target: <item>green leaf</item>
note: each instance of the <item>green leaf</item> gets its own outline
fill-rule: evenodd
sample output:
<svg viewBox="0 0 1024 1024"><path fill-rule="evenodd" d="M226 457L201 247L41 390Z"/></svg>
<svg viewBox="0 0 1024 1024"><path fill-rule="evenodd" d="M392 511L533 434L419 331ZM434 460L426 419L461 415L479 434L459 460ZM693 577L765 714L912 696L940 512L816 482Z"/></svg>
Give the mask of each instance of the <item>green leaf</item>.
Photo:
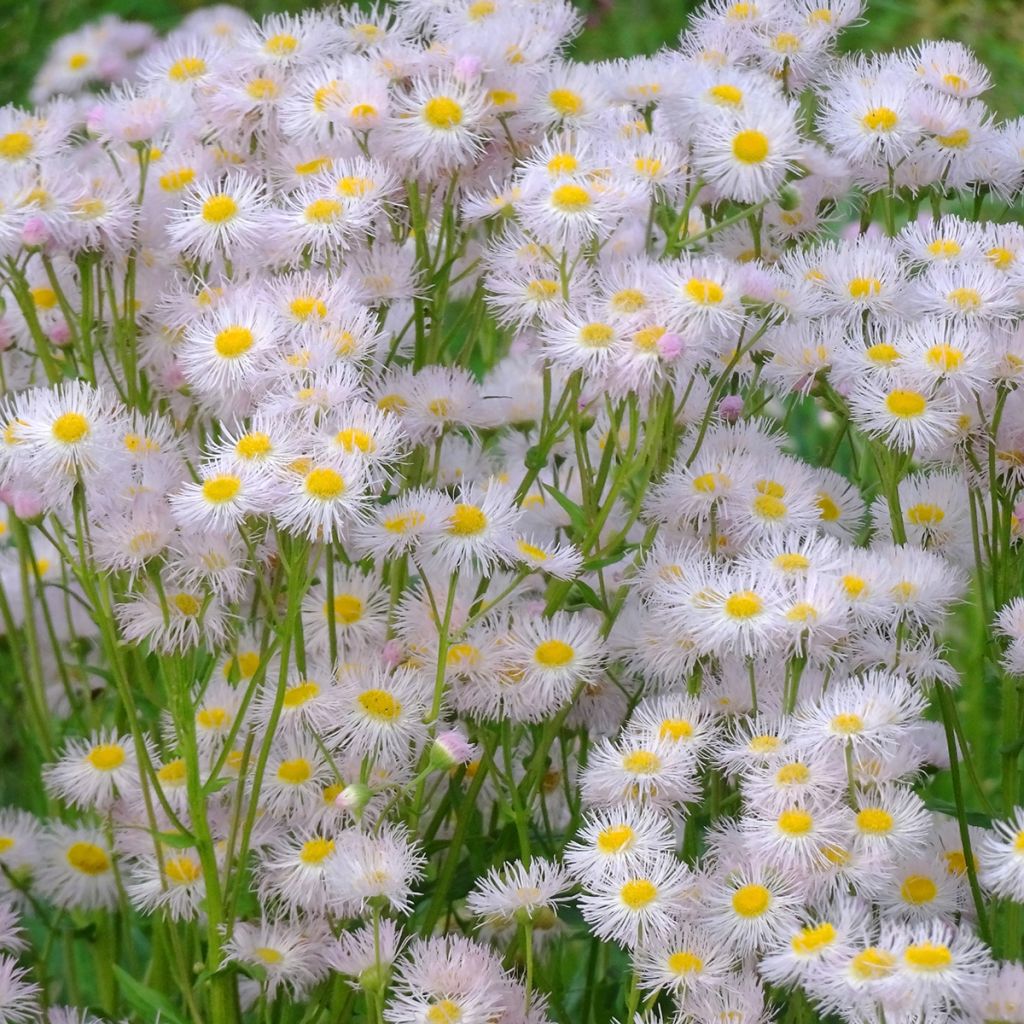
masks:
<svg viewBox="0 0 1024 1024"><path fill-rule="evenodd" d="M543 488L548 491L569 517L574 529L582 536L586 531L586 525L584 511L582 507L574 502L559 490L547 484L542 484Z"/></svg>
<svg viewBox="0 0 1024 1024"><path fill-rule="evenodd" d="M115 964L112 969L118 980L122 995L125 1000L140 1017L151 1024L187 1024L179 1014L164 994L146 985L134 978L119 966Z"/></svg>
<svg viewBox="0 0 1024 1024"><path fill-rule="evenodd" d="M928 809L954 818L958 817L956 806L951 802L926 796L924 803ZM991 828L993 820L990 816L980 812L972 811L966 811L964 816L970 825L981 828Z"/></svg>
<svg viewBox="0 0 1024 1024"><path fill-rule="evenodd" d="M209 796L226 788L234 781L230 776L221 775L208 781L203 788L203 795Z"/></svg>
<svg viewBox="0 0 1024 1024"><path fill-rule="evenodd" d="M188 832L162 832L158 833L159 839L162 845L175 849L188 849L193 848L196 844L196 839Z"/></svg>

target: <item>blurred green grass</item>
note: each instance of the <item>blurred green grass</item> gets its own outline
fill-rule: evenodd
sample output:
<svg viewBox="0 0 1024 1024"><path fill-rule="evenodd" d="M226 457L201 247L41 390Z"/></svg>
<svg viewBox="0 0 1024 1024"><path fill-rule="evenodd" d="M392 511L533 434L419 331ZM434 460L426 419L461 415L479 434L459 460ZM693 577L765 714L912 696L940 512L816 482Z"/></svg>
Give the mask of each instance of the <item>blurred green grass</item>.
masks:
<svg viewBox="0 0 1024 1024"><path fill-rule="evenodd" d="M869 0L866 22L844 33L843 48L885 50L912 44L924 38L949 37L972 45L992 72L997 85L988 98L1002 116L1014 116L1021 110L1024 93L1024 1L1008 0ZM52 44L59 36L105 14L148 21L161 31L169 30L188 13L205 5L201 0L0 0L0 103L23 102L34 75ZM575 46L575 57L591 60L655 52L661 46L673 44L699 0L578 0L577 5L587 18L587 29ZM275 10L294 10L317 5L316 0L247 0L237 5L255 16Z"/></svg>

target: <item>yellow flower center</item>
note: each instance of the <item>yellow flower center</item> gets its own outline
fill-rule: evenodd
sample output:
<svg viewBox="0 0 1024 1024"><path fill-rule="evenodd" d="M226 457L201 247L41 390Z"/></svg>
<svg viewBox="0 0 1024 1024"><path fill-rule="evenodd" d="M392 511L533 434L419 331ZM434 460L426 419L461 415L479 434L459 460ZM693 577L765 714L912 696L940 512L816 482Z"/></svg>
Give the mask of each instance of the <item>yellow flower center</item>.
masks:
<svg viewBox="0 0 1024 1024"><path fill-rule="evenodd" d="M276 57L285 57L295 52L299 44L299 40L293 35L286 33L278 33L268 38L264 44L264 48L266 52Z"/></svg>
<svg viewBox="0 0 1024 1024"><path fill-rule="evenodd" d="M842 735L854 735L863 731L864 727L863 719L858 715L854 713L841 713L836 715L832 718L831 725L832 731Z"/></svg>
<svg viewBox="0 0 1024 1024"><path fill-rule="evenodd" d="M181 191L195 179L196 173L195 168L181 167L166 172L159 177L159 183L162 189L169 192Z"/></svg>
<svg viewBox="0 0 1024 1024"><path fill-rule="evenodd" d="M192 56L186 56L174 62L168 70L168 77L173 81L180 83L192 80L203 75L207 69L206 61L201 58Z"/></svg>
<svg viewBox="0 0 1024 1024"><path fill-rule="evenodd" d="M214 505L220 505L229 502L236 497L241 488L241 481L239 477L228 474L224 474L208 478L202 485L202 493L205 500Z"/></svg>
<svg viewBox="0 0 1024 1024"><path fill-rule="evenodd" d="M997 269L1002 270L1008 269L1015 262L1015 255L1013 251L1007 248L998 246L992 248L987 251L986 255L989 260Z"/></svg>
<svg viewBox="0 0 1024 1024"><path fill-rule="evenodd" d="M748 129L740 132L733 138L732 150L735 157L742 163L749 165L761 164L768 156L770 148L769 136L760 131Z"/></svg>
<svg viewBox="0 0 1024 1024"><path fill-rule="evenodd" d="M592 202L591 196L587 189L576 183L566 183L555 188L551 195L552 206L563 212L573 214L580 213L589 208Z"/></svg>
<svg viewBox="0 0 1024 1024"><path fill-rule="evenodd" d="M725 294L722 285L712 279L692 278L684 285L683 289L689 299L698 305L716 305L722 302Z"/></svg>
<svg viewBox="0 0 1024 1024"><path fill-rule="evenodd" d="M763 611L763 603L761 599L755 592L748 590L732 593L724 603L724 610L729 617L734 619L743 620L754 618Z"/></svg>
<svg viewBox="0 0 1024 1024"><path fill-rule="evenodd" d="M202 872L200 865L189 856L183 855L165 859L164 864L164 875L172 883L178 885L186 885L193 884L201 878Z"/></svg>
<svg viewBox="0 0 1024 1024"><path fill-rule="evenodd" d="M732 906L736 913L745 918L754 918L762 916L769 908L771 901L771 892L764 886L756 883L752 883L743 886L735 891L732 898Z"/></svg>
<svg viewBox="0 0 1024 1024"><path fill-rule="evenodd" d="M191 594L182 592L175 595L172 599L172 603L179 613L187 617L194 617L199 614L202 606L199 600Z"/></svg>
<svg viewBox="0 0 1024 1024"><path fill-rule="evenodd" d="M631 910L638 911L647 906L656 899L658 892L657 887L649 879L631 879L620 888L620 898L623 904Z"/></svg>
<svg viewBox="0 0 1024 1024"><path fill-rule="evenodd" d="M284 707L292 709L299 707L316 698L321 690L316 681L306 680L287 687L283 699Z"/></svg>
<svg viewBox="0 0 1024 1024"><path fill-rule="evenodd" d="M63 444L76 444L86 438L90 432L89 422L82 414L75 412L68 412L61 415L52 423L51 432L54 439Z"/></svg>
<svg viewBox="0 0 1024 1024"><path fill-rule="evenodd" d="M945 135L937 135L936 140L942 148L959 150L968 147L971 141L971 133L967 128L962 128Z"/></svg>
<svg viewBox="0 0 1024 1024"><path fill-rule="evenodd" d="M185 761L179 758L169 762L157 771L157 778L162 785L180 786L184 784L187 778Z"/></svg>
<svg viewBox="0 0 1024 1024"><path fill-rule="evenodd" d="M334 222L342 214L344 207L340 200L325 198L319 198L305 206L304 215L307 222L315 224L326 224Z"/></svg>
<svg viewBox="0 0 1024 1024"><path fill-rule="evenodd" d="M277 776L279 780L290 785L300 785L308 781L312 775L312 767L306 759L302 757L284 761L278 767Z"/></svg>
<svg viewBox="0 0 1024 1024"><path fill-rule="evenodd" d="M24 131L17 131L3 135L0 139L0 158L12 161L21 160L28 156L34 147L32 136Z"/></svg>
<svg viewBox="0 0 1024 1024"><path fill-rule="evenodd" d="M516 545L520 553L526 558L542 562L547 561L549 556L544 550L538 546L523 540L517 540Z"/></svg>
<svg viewBox="0 0 1024 1024"><path fill-rule="evenodd" d="M857 829L863 834L877 836L888 835L894 827L894 820L892 815L882 808L873 807L862 809L856 816Z"/></svg>
<svg viewBox="0 0 1024 1024"><path fill-rule="evenodd" d="M870 131L877 133L888 133L893 131L899 123L899 115L891 108L880 106L871 109L865 113L861 120L862 125Z"/></svg>
<svg viewBox="0 0 1024 1024"><path fill-rule="evenodd" d="M904 953L904 962L911 970L928 973L943 971L953 964L953 956L947 945L940 943L923 942L908 946Z"/></svg>
<svg viewBox="0 0 1024 1024"><path fill-rule="evenodd" d="M345 492L346 484L340 473L329 467L319 467L310 470L306 476L304 485L306 493L317 500L326 501L338 498Z"/></svg>
<svg viewBox="0 0 1024 1024"><path fill-rule="evenodd" d="M661 721L659 728L659 738L663 739L667 739L675 742L692 737L694 730L691 722L684 719L674 719L668 718Z"/></svg>
<svg viewBox="0 0 1024 1024"><path fill-rule="evenodd" d="M201 211L202 218L207 222L213 224L222 224L231 220L238 213L238 205L234 198L224 193L212 195L204 201Z"/></svg>
<svg viewBox="0 0 1024 1024"><path fill-rule="evenodd" d="M462 1011L456 1003L446 998L432 1004L426 1012L426 1024L461 1024L463 1017Z"/></svg>
<svg viewBox="0 0 1024 1024"><path fill-rule="evenodd" d="M305 864L311 866L321 865L335 851L335 842L331 839L318 836L304 843L299 854L299 859Z"/></svg>
<svg viewBox="0 0 1024 1024"><path fill-rule="evenodd" d="M248 461L267 456L272 452L272 444L268 435L261 432L253 432L240 437L235 446L235 451L238 456Z"/></svg>
<svg viewBox="0 0 1024 1024"><path fill-rule="evenodd" d="M602 854L609 855L620 853L632 843L635 835L634 831L628 824L620 824L603 829L598 835L596 841L597 848Z"/></svg>
<svg viewBox="0 0 1024 1024"><path fill-rule="evenodd" d="M773 561L774 566L784 572L790 573L801 572L809 568L811 563L808 557L799 552L779 554Z"/></svg>
<svg viewBox="0 0 1024 1024"><path fill-rule="evenodd" d="M558 88L549 92L548 100L552 108L562 117L578 116L584 110L584 101L578 93L566 88Z"/></svg>
<svg viewBox="0 0 1024 1024"><path fill-rule="evenodd" d="M196 715L196 724L202 728L209 730L221 730L227 727L231 720L231 715L226 708L218 706L200 709Z"/></svg>
<svg viewBox="0 0 1024 1024"><path fill-rule="evenodd" d="M830 945L835 941L837 934L836 928L828 922L824 922L815 926L808 926L801 929L791 940L791 947L796 954L802 956L810 956Z"/></svg>
<svg viewBox="0 0 1024 1024"><path fill-rule="evenodd" d="M575 653L573 647L559 639L550 639L539 643L534 652L534 658L537 663L545 667L560 668L568 664L573 660Z"/></svg>
<svg viewBox="0 0 1024 1024"><path fill-rule="evenodd" d="M841 512L836 502L827 494L823 492L819 492L816 497L815 504L818 510L820 519L827 522L834 522L840 518Z"/></svg>
<svg viewBox="0 0 1024 1024"><path fill-rule="evenodd" d="M360 598L353 594L342 594L334 596L333 604L335 621L340 624L351 625L360 621L363 615L364 604ZM325 602L324 613L328 614L328 606Z"/></svg>
<svg viewBox="0 0 1024 1024"><path fill-rule="evenodd" d="M739 106L743 100L743 93L741 89L734 85L723 83L711 87L708 91L708 96L715 102L721 105L730 106Z"/></svg>
<svg viewBox="0 0 1024 1024"><path fill-rule="evenodd" d="M806 764L802 762L792 762L781 767L776 774L776 782L780 785L786 786L806 784L810 779L810 772Z"/></svg>
<svg viewBox="0 0 1024 1024"><path fill-rule="evenodd" d="M982 295L975 289L967 287L952 289L947 295L947 300L954 306L964 312L970 312L979 309L983 303Z"/></svg>
<svg viewBox="0 0 1024 1024"><path fill-rule="evenodd" d="M940 524L945 518L945 512L939 505L928 503L918 503L909 507L907 511L907 520L914 525L924 527L934 527Z"/></svg>
<svg viewBox="0 0 1024 1024"><path fill-rule="evenodd" d="M68 849L66 855L67 861L71 867L83 874L94 877L106 873L110 868L110 858L104 849L97 845L89 842L75 842Z"/></svg>
<svg viewBox="0 0 1024 1024"><path fill-rule="evenodd" d="M628 773L639 775L652 775L661 770L661 758L653 752L645 750L639 750L628 753L622 760L623 767Z"/></svg>
<svg viewBox="0 0 1024 1024"><path fill-rule="evenodd" d="M854 976L863 981L879 980L892 973L895 968L895 957L889 952L877 947L868 947L853 958L850 967Z"/></svg>
<svg viewBox="0 0 1024 1024"><path fill-rule="evenodd" d="M858 277L852 279L848 285L848 291L852 299L859 300L878 296L883 291L883 285L880 279L872 277Z"/></svg>
<svg viewBox="0 0 1024 1024"><path fill-rule="evenodd" d="M439 96L432 98L426 102L423 108L423 117L427 124L436 130L451 131L462 123L464 114L461 105L450 97Z"/></svg>
<svg viewBox="0 0 1024 1024"><path fill-rule="evenodd" d="M381 689L370 689L361 693L357 699L359 704L370 717L376 720L389 723L394 721L400 716L402 709L401 703L389 692Z"/></svg>
<svg viewBox="0 0 1024 1024"><path fill-rule="evenodd" d="M748 744L749 749L754 753L761 754L766 754L771 753L779 749L781 742L777 736L771 735L759 735L751 738Z"/></svg>
<svg viewBox="0 0 1024 1024"><path fill-rule="evenodd" d="M938 892L938 888L935 882L929 877L920 875L910 875L904 879L900 889L902 899L910 904L917 905L927 904L934 900Z"/></svg>
<svg viewBox="0 0 1024 1024"><path fill-rule="evenodd" d="M478 506L467 504L457 504L448 518L447 523L447 530L452 535L462 537L474 536L480 534L487 528L488 522L486 515Z"/></svg>
<svg viewBox="0 0 1024 1024"><path fill-rule="evenodd" d="M783 812L778 818L777 823L779 830L788 836L795 837L807 835L813 828L813 816L804 810L792 809Z"/></svg>
<svg viewBox="0 0 1024 1024"><path fill-rule="evenodd" d="M121 766L126 761L126 751L120 744L112 743L96 745L88 753L86 759L94 768L100 771L112 771Z"/></svg>
<svg viewBox="0 0 1024 1024"><path fill-rule="evenodd" d="M887 366L892 364L900 359L900 353L894 346L888 343L877 343L870 346L865 350L865 354L868 360L874 364Z"/></svg>
<svg viewBox="0 0 1024 1024"><path fill-rule="evenodd" d="M343 428L335 435L335 442L347 452L352 453L357 450L365 454L369 454L375 451L377 446L373 438L366 432L358 428Z"/></svg>
<svg viewBox="0 0 1024 1024"><path fill-rule="evenodd" d="M281 963L284 958L281 952L273 948L262 946L256 948L254 951L257 957L266 965L276 965Z"/></svg>
<svg viewBox="0 0 1024 1024"><path fill-rule="evenodd" d="M886 408L894 416L900 419L914 419L925 413L927 406L927 400L924 395L916 391L905 389L895 389L888 394L885 401Z"/></svg>
<svg viewBox="0 0 1024 1024"><path fill-rule="evenodd" d="M698 974L704 969L704 962L702 958L693 952L682 950L673 953L669 956L666 963L670 971L677 975Z"/></svg>

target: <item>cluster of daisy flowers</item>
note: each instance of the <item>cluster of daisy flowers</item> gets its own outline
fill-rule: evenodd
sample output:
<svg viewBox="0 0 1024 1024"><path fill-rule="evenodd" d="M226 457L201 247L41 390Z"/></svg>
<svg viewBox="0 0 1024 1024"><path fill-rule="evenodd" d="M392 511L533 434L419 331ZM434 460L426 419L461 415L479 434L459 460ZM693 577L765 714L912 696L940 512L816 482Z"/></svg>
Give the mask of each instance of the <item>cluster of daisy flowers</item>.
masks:
<svg viewBox="0 0 1024 1024"><path fill-rule="evenodd" d="M1024 121L998 122L983 102L989 73L965 47L944 41L897 53L837 55L840 31L862 15L860 0L711 0L669 51L592 65L565 57L582 18L565 0L402 0L392 5L252 18L229 6L196 11L166 38L111 18L59 40L34 86L35 109L0 108L0 614L23 799L0 811L0 1023L94 1024L102 1019L430 1024L542 1024L547 1021L709 1024L836 1019L854 1024L1024 1022L1024 818L1021 758L1024 598L1018 544L1024 525L1024 229L1010 218L1024 181ZM959 690L965 674L997 716L999 786L987 785ZM971 608L974 654L945 647Z"/></svg>

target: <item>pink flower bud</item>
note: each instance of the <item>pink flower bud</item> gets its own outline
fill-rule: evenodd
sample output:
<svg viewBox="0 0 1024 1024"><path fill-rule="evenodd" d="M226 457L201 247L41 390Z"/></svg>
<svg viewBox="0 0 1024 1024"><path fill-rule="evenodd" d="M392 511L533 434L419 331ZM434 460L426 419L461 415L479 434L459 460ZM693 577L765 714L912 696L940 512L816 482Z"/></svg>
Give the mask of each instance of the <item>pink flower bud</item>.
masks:
<svg viewBox="0 0 1024 1024"><path fill-rule="evenodd" d="M478 78L483 69L483 62L480 57L473 55L464 55L457 59L454 66L454 72L456 77L464 81L468 81Z"/></svg>
<svg viewBox="0 0 1024 1024"><path fill-rule="evenodd" d="M45 220L41 217L34 216L27 219L21 231L21 241L25 246L33 248L44 246L51 238L50 230Z"/></svg>
<svg viewBox="0 0 1024 1024"><path fill-rule="evenodd" d="M55 345L59 347L63 347L69 344L71 340L71 332L68 324L63 319L53 324L48 333L49 340Z"/></svg>
<svg viewBox="0 0 1024 1024"><path fill-rule="evenodd" d="M403 644L395 638L386 642L381 649L381 659L388 668L395 668L403 662L405 656Z"/></svg>
<svg viewBox="0 0 1024 1024"><path fill-rule="evenodd" d="M87 113L85 119L85 124L87 129L90 134L95 134L103 129L106 119L106 112L103 106L98 105L91 108Z"/></svg>
<svg viewBox="0 0 1024 1024"><path fill-rule="evenodd" d="M181 388L185 385L186 381L184 374L179 365L175 362L164 369L160 376L161 383L169 390L177 390Z"/></svg>
<svg viewBox="0 0 1024 1024"><path fill-rule="evenodd" d="M24 520L32 520L37 518L42 514L44 506L40 496L35 491L14 491L11 505L16 516Z"/></svg>
<svg viewBox="0 0 1024 1024"><path fill-rule="evenodd" d="M474 746L462 732L455 730L440 733L435 740L430 752L429 761L430 766L439 770L448 770L462 764L470 763L474 755Z"/></svg>
<svg viewBox="0 0 1024 1024"><path fill-rule="evenodd" d="M684 339L679 335L673 332L666 332L659 337L656 344L659 355L666 360L673 360L679 356L683 351L685 347Z"/></svg>
<svg viewBox="0 0 1024 1024"><path fill-rule="evenodd" d="M741 395L730 395L723 398L720 402L718 412L720 417L727 422L732 423L739 419L743 409L744 401Z"/></svg>

